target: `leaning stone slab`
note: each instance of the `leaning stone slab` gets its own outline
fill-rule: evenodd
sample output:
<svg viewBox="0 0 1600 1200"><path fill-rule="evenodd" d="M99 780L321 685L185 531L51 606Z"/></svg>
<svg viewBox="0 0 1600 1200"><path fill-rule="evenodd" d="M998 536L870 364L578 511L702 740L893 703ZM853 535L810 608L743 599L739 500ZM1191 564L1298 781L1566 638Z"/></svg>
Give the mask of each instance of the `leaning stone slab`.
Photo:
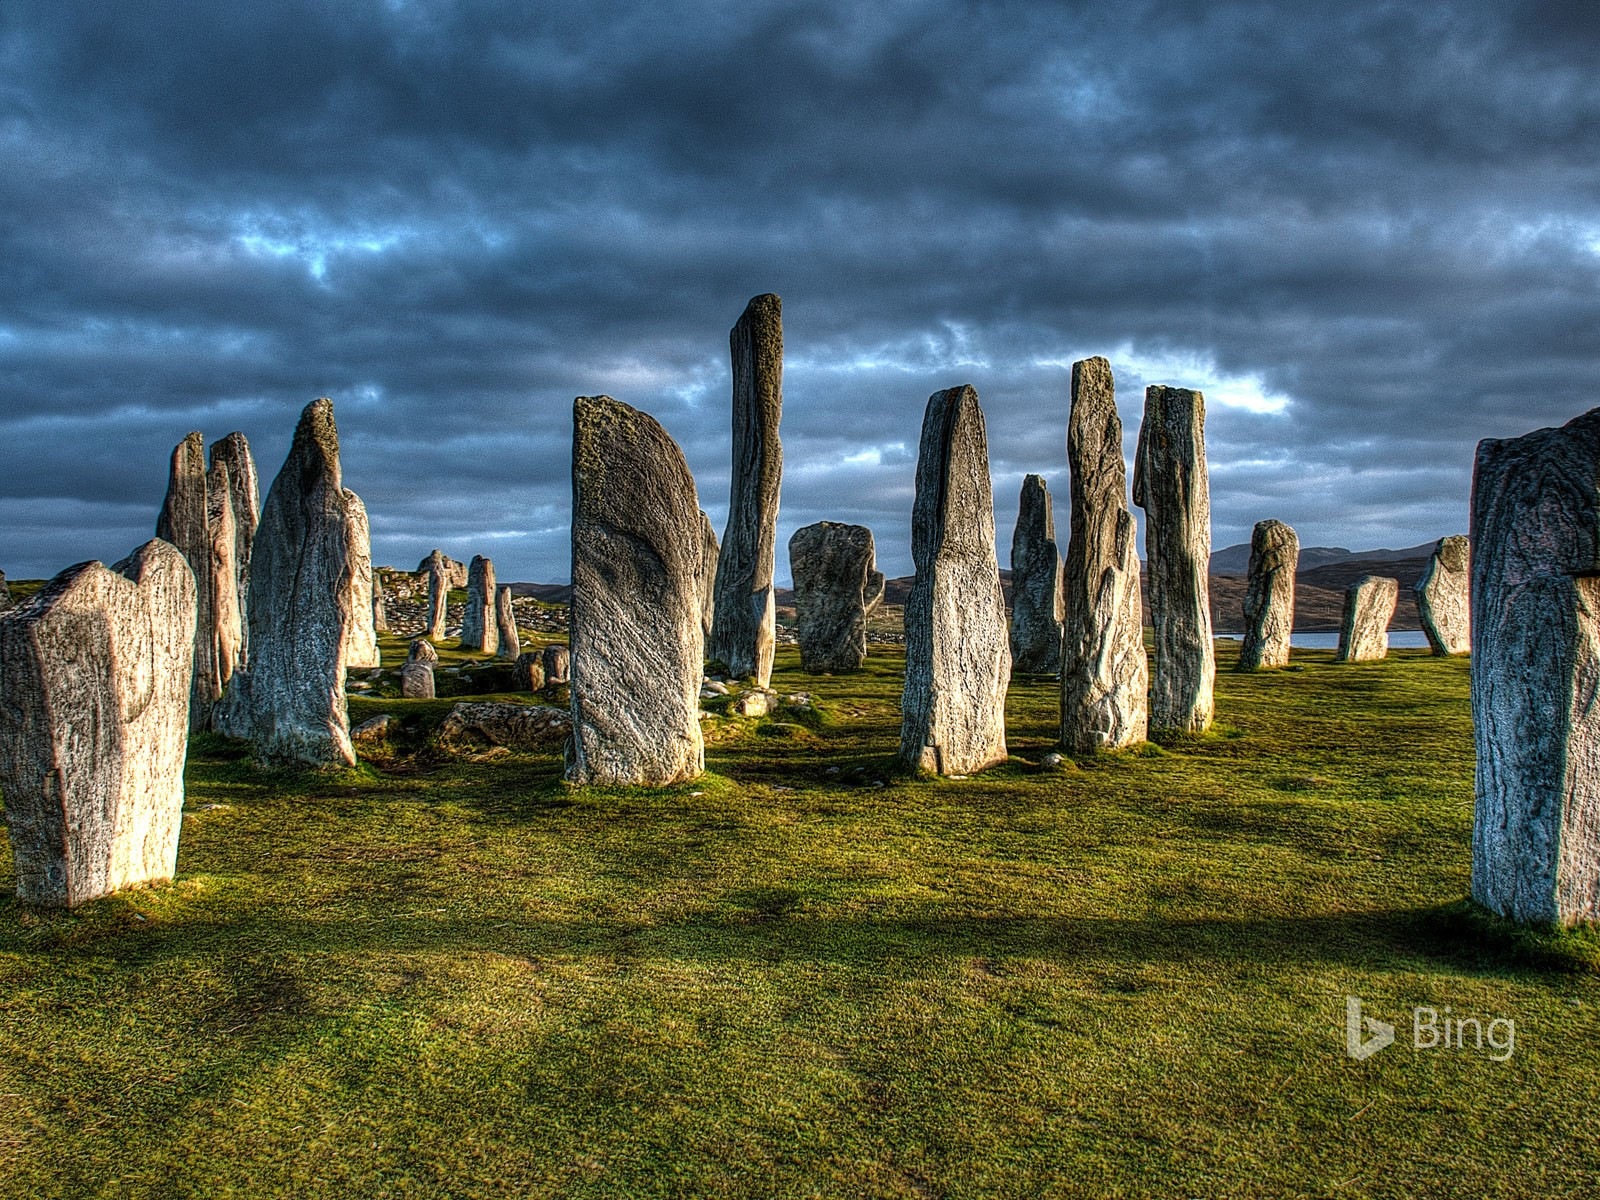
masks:
<svg viewBox="0 0 1600 1200"><path fill-rule="evenodd" d="M570 734L572 718L569 711L548 706L497 702L463 702L455 705L440 726L437 737L441 745L447 748L480 748L484 746L498 746L517 751L538 751L559 748Z"/></svg>
<svg viewBox="0 0 1600 1200"><path fill-rule="evenodd" d="M1367 575L1353 582L1346 590L1336 662L1354 662L1378 660L1385 658L1388 650L1387 630L1397 605L1399 584L1397 579Z"/></svg>
<svg viewBox="0 0 1600 1200"><path fill-rule="evenodd" d="M1294 593L1299 551L1298 536L1291 527L1281 521L1267 520L1254 525L1243 606L1245 630L1237 667L1240 672L1283 667L1289 664L1294 616Z"/></svg>
<svg viewBox="0 0 1600 1200"><path fill-rule="evenodd" d="M546 684L553 685L570 683L571 655L568 646L553 644L545 647L543 651L543 661Z"/></svg>
<svg viewBox="0 0 1600 1200"><path fill-rule="evenodd" d="M753 298L730 334L733 375L733 440L729 514L717 569L710 657L725 663L734 678L752 677L761 688L769 685L775 642L775 600L773 579L783 454L779 434L782 405L782 329L780 297L768 294Z"/></svg>
<svg viewBox="0 0 1600 1200"><path fill-rule="evenodd" d="M233 558L235 573L235 589L240 615L240 637L236 668L248 667L248 625L247 620L250 573L254 539L259 521L260 500L257 470L245 435L234 431L210 446L209 455L212 472L222 465L227 470L228 494L235 539Z"/></svg>
<svg viewBox="0 0 1600 1200"><path fill-rule="evenodd" d="M697 698L704 660L700 601L702 533L694 481L679 447L653 418L610 397L578 397L574 403L571 635L571 703L573 738L565 777L578 785L664 785L695 778L705 766Z"/></svg>
<svg viewBox="0 0 1600 1200"><path fill-rule="evenodd" d="M347 666L356 669L371 669L381 665L375 618L374 575L372 568L369 519L363 503L354 492L346 489L344 493L349 510L348 539L350 626L347 653Z"/></svg>
<svg viewBox="0 0 1600 1200"><path fill-rule="evenodd" d="M1055 537L1053 507L1048 487L1042 476L1030 473L1023 482L1011 551L1012 589L1010 640L1013 670L1020 673L1051 674L1059 671L1063 625L1062 564Z"/></svg>
<svg viewBox="0 0 1600 1200"><path fill-rule="evenodd" d="M96 561L69 568L21 606L0 617L0 780L15 863L19 901L44 906L73 906L128 886L170 880L174 875L184 794L183 779L197 619L196 584L184 555L159 539L148 543L110 571Z"/></svg>
<svg viewBox="0 0 1600 1200"><path fill-rule="evenodd" d="M928 402L921 436L912 521L912 545L916 577L905 607L906 667L899 760L904 769L945 775L968 774L1006 759L1004 707L1010 664L1005 606L995 549L992 496L984 418L975 389L965 386L934 393Z"/></svg>
<svg viewBox="0 0 1600 1200"><path fill-rule="evenodd" d="M403 698L416 699L433 699L435 695L434 663L420 658L409 661L403 665L400 674L401 694Z"/></svg>
<svg viewBox="0 0 1600 1200"><path fill-rule="evenodd" d="M1128 509L1126 472L1122 447L1123 431L1114 396L1114 380L1109 362L1101 356L1074 363L1067 446L1070 471L1070 535L1063 575L1064 614L1061 680L1062 746L1078 754L1123 748L1146 740L1148 721L1148 667L1142 629L1141 576L1134 519Z"/></svg>
<svg viewBox="0 0 1600 1200"><path fill-rule="evenodd" d="M881 573L876 571L873 537L868 527L823 521L801 528L791 538L788 546L797 618L797 635L803 670L816 674L858 670L867 659L867 621L871 593L882 594Z"/></svg>
<svg viewBox="0 0 1600 1200"><path fill-rule="evenodd" d="M1470 545L1467 536L1456 535L1440 539L1414 589L1422 626L1434 653L1441 656L1464 654L1470 651L1470 584L1471 562Z"/></svg>
<svg viewBox="0 0 1600 1200"><path fill-rule="evenodd" d="M495 591L495 620L497 647L496 652L498 658L514 661L520 654L520 636L517 628L513 603L512 587L501 585Z"/></svg>
<svg viewBox="0 0 1600 1200"><path fill-rule="evenodd" d="M1472 498L1471 689L1476 749L1476 800L1471 891L1475 900L1497 913L1520 922L1569 924L1600 921L1600 707L1594 699L1600 691L1600 411L1597 407L1560 428L1545 428L1516 439L1482 441L1477 448Z"/></svg>
<svg viewBox="0 0 1600 1200"><path fill-rule="evenodd" d="M168 488L155 530L156 537L176 546L188 562L196 582L197 623L193 661L194 674L188 710L192 733L210 728L212 710L221 695L214 643L216 631L213 590L212 540L208 520L205 448L201 432L190 432L171 454Z"/></svg>
<svg viewBox="0 0 1600 1200"><path fill-rule="evenodd" d="M1151 729L1201 733L1213 723L1215 667L1209 601L1210 511L1204 432L1204 399L1200 391L1162 386L1147 387L1133 480L1133 499L1146 513L1146 540L1155 649L1149 716Z"/></svg>
<svg viewBox="0 0 1600 1200"><path fill-rule="evenodd" d="M498 637L494 606L497 585L492 560L481 556L474 556L469 567L466 604L462 624L460 647L492 653L498 649Z"/></svg>

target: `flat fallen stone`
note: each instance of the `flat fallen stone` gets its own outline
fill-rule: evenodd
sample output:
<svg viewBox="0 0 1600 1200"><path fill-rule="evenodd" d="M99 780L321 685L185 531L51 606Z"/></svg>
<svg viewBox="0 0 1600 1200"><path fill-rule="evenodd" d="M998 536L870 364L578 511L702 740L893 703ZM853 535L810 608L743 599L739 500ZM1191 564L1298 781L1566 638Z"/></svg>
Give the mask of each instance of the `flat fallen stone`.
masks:
<svg viewBox="0 0 1600 1200"><path fill-rule="evenodd" d="M1464 654L1470 652L1470 594L1471 558L1469 538L1457 535L1440 539L1414 589L1422 627L1435 654L1442 656Z"/></svg>
<svg viewBox="0 0 1600 1200"><path fill-rule="evenodd" d="M398 729L398 721L390 714L382 714L364 722L352 730L351 739L357 745L375 745L387 741Z"/></svg>
<svg viewBox="0 0 1600 1200"><path fill-rule="evenodd" d="M455 705L439 728L438 741L445 747L468 748L498 746L517 751L538 751L559 748L571 733L571 714L567 710L541 705L529 705L501 702L463 702Z"/></svg>
<svg viewBox="0 0 1600 1200"><path fill-rule="evenodd" d="M1291 527L1281 521L1265 520L1254 525L1243 606L1245 631L1237 666L1240 672L1283 667L1289 664L1294 616L1295 579L1299 552L1298 536Z"/></svg>
<svg viewBox="0 0 1600 1200"><path fill-rule="evenodd" d="M1397 579L1367 575L1353 582L1346 590L1336 662L1354 662L1378 660L1385 658L1388 650L1387 630L1397 605L1399 584Z"/></svg>

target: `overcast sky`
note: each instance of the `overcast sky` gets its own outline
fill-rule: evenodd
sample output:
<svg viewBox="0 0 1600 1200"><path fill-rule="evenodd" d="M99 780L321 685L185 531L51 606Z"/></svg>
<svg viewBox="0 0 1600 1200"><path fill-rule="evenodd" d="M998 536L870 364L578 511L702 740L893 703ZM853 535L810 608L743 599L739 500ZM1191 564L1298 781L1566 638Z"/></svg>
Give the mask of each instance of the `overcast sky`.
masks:
<svg viewBox="0 0 1600 1200"><path fill-rule="evenodd" d="M1594 3L1199 3L553 4L335 0L236 5L5 0L0 14L0 570L34 578L90 556L112 561L152 534L172 446L190 430L249 435L266 486L281 464L298 411L318 394L335 399L347 484L367 501L377 562L412 566L434 545L459 558L489 553L503 580L567 579L571 398L604 392L654 414L683 446L718 530L726 517L729 447L728 329L754 293L784 297L786 363L779 577L793 529L821 518L870 524L889 574L909 573L909 517L920 418L931 391L971 382L986 408L1003 566L1024 473L1051 480L1064 544L1069 363L1095 353L1111 358L1131 451L1147 382L1204 389L1216 547L1244 540L1259 518L1288 520L1306 545L1401 546L1464 530L1474 442L1562 422L1593 405L1600 363L1600 6Z"/></svg>

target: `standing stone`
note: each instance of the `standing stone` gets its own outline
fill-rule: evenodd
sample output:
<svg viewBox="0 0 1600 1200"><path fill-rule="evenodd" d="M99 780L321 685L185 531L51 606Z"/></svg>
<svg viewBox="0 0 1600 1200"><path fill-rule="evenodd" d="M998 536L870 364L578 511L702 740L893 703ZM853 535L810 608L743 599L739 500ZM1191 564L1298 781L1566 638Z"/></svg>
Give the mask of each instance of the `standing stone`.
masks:
<svg viewBox="0 0 1600 1200"><path fill-rule="evenodd" d="M802 668L811 674L859 670L867 656L866 619L883 590L883 577L875 568L875 552L872 534L868 527L823 521L801 528L790 538L789 551Z"/></svg>
<svg viewBox="0 0 1600 1200"><path fill-rule="evenodd" d="M1151 729L1199 733L1210 727L1214 713L1213 691L1215 667L1209 604L1210 508L1204 433L1204 401L1200 391L1162 386L1147 387L1133 480L1133 499L1146 513L1146 537L1155 646L1149 718Z"/></svg>
<svg viewBox="0 0 1600 1200"><path fill-rule="evenodd" d="M1122 451L1123 429L1115 402L1113 374L1107 359L1094 357L1073 364L1067 450L1070 469L1070 534L1063 576L1064 616L1061 679L1061 745L1079 754L1123 748L1146 740L1148 722L1148 662L1143 638L1140 566L1135 523L1128 508L1126 470Z"/></svg>
<svg viewBox="0 0 1600 1200"><path fill-rule="evenodd" d="M1282 667L1289 664L1294 616L1294 595L1299 549L1298 537L1293 528L1277 520L1265 520L1254 525L1243 606L1245 630L1237 667L1240 672Z"/></svg>
<svg viewBox="0 0 1600 1200"><path fill-rule="evenodd" d="M1593 700L1600 689L1600 412L1598 407L1558 428L1545 428L1515 439L1481 441L1477 448L1472 496L1471 689L1476 749L1476 793L1471 890L1473 898L1492 911L1519 922L1569 924L1600 921L1600 708Z"/></svg>
<svg viewBox="0 0 1600 1200"><path fill-rule="evenodd" d="M515 661L513 670L516 687L520 690L533 692L542 690L545 686L545 678L542 653L535 651L529 651L518 655Z"/></svg>
<svg viewBox="0 0 1600 1200"><path fill-rule="evenodd" d="M379 634L390 632L386 614L385 595L381 573L374 571L373 576L373 619L375 632Z"/></svg>
<svg viewBox="0 0 1600 1200"><path fill-rule="evenodd" d="M570 671L571 655L567 646L552 644L543 648L543 660L546 683L552 685L570 683L571 679Z"/></svg>
<svg viewBox="0 0 1600 1200"><path fill-rule="evenodd" d="M571 705L573 732L566 778L580 785L664 785L695 778L705 767L697 697L705 658L700 616L702 534L694 481L680 449L652 417L607 397L578 397L574 405L571 636Z"/></svg>
<svg viewBox="0 0 1600 1200"><path fill-rule="evenodd" d="M245 434L233 432L211 446L209 451L211 467L226 466L229 498L235 539L233 559L236 577L235 589L241 619L240 638L236 669L248 667L248 633L247 620L250 571L254 539L258 525L260 505L258 475Z"/></svg>
<svg viewBox="0 0 1600 1200"><path fill-rule="evenodd" d="M1022 674L1052 674L1060 669L1063 622L1062 565L1055 537L1052 501L1044 478L1032 473L1024 478L1011 550L1012 594L1010 641L1013 670Z"/></svg>
<svg viewBox="0 0 1600 1200"><path fill-rule="evenodd" d="M418 564L417 573L426 573L433 567L437 567L441 571L446 582L446 590L461 590L467 588L468 566L436 550Z"/></svg>
<svg viewBox="0 0 1600 1200"><path fill-rule="evenodd" d="M324 397L307 406L300 419L288 457L268 494L253 549L248 617L250 667L237 675L218 714L220 732L251 740L263 762L353 766L355 759L350 740L345 690L348 646L353 618L349 580L353 514L341 481L338 441L332 402Z"/></svg>
<svg viewBox="0 0 1600 1200"><path fill-rule="evenodd" d="M66 569L26 603L0 619L0 777L21 902L70 907L134 884L171 880L175 869L184 793L183 779L197 622L197 590L193 573L179 550L160 540L147 543L110 571L95 561Z"/></svg>
<svg viewBox="0 0 1600 1200"><path fill-rule="evenodd" d="M728 520L717 567L710 657L725 663L732 678L753 677L760 688L769 686L775 642L775 600L773 577L782 464L779 430L782 405L782 333L780 297L768 293L753 298L730 334L733 382L732 471Z"/></svg>
<svg viewBox="0 0 1600 1200"><path fill-rule="evenodd" d="M702 509L700 513L703 561L701 591L701 617L703 633L708 646L713 632L715 605L715 586L720 556L720 546L710 517Z"/></svg>
<svg viewBox="0 0 1600 1200"><path fill-rule="evenodd" d="M214 649L215 624L212 579L212 541L208 523L205 452L203 434L191 431L176 447L171 456L168 488L155 531L157 537L176 546L188 562L196 582L197 624L193 662L194 676L188 710L191 733L207 729L210 725L212 709L221 695Z"/></svg>
<svg viewBox="0 0 1600 1200"><path fill-rule="evenodd" d="M1470 649L1470 545L1467 536L1455 535L1439 540L1414 590L1422 626L1435 655L1445 656L1468 653Z"/></svg>
<svg viewBox="0 0 1600 1200"><path fill-rule="evenodd" d="M508 660L515 660L520 654L520 638L517 628L513 604L513 595L510 586L499 586L495 593L495 626L497 634L497 657Z"/></svg>
<svg viewBox="0 0 1600 1200"><path fill-rule="evenodd" d="M1387 628L1397 606L1399 584L1397 579L1367 575L1354 582L1346 589L1336 662L1354 662L1379 660L1387 656L1388 645Z"/></svg>
<svg viewBox="0 0 1600 1200"><path fill-rule="evenodd" d="M0 612L4 612L10 610L13 606L13 602L8 589L4 572L0 570Z"/></svg>
<svg viewBox="0 0 1600 1200"><path fill-rule="evenodd" d="M447 618L448 592L450 588L450 578L446 559L436 548L425 562L424 569L427 575L429 612L427 636L434 641L444 640Z"/></svg>
<svg viewBox="0 0 1600 1200"><path fill-rule="evenodd" d="M207 475L206 500L210 543L209 582L212 598L211 661L215 673L210 689L221 695L241 665L243 615L238 596L239 577L235 558L238 542L234 520L229 472L226 461L214 461Z"/></svg>
<svg viewBox="0 0 1600 1200"><path fill-rule="evenodd" d="M469 569L467 587L467 598L462 624L460 647L494 653L498 647L495 611L496 580L492 560L481 556L474 556Z"/></svg>
<svg viewBox="0 0 1600 1200"><path fill-rule="evenodd" d="M985 423L975 389L965 385L931 395L921 433L912 522L912 546L916 575L905 609L906 667L899 761L906 770L963 776L1007 759L1004 707L1010 664L1005 606L997 562Z"/></svg>
<svg viewBox="0 0 1600 1200"><path fill-rule="evenodd" d="M369 521L364 505L355 493L347 489L344 493L350 515L348 552L351 624L347 652L347 666L356 669L372 669L382 665L375 620L374 577L371 560Z"/></svg>
<svg viewBox="0 0 1600 1200"><path fill-rule="evenodd" d="M405 663L400 671L401 698L416 699L435 699L435 681L432 661L418 659Z"/></svg>

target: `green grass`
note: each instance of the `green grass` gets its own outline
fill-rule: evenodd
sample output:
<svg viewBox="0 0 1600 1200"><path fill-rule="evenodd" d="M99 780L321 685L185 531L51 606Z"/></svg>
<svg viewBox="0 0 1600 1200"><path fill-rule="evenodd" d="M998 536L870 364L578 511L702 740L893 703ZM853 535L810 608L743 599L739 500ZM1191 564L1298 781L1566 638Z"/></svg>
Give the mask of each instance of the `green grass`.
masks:
<svg viewBox="0 0 1600 1200"><path fill-rule="evenodd" d="M705 779L659 792L566 789L554 754L479 763L405 761L330 775L258 772L235 744L208 738L193 746L178 881L62 913L31 912L0 900L0 1194L12 1196L1467 1196L1590 1195L1600 1164L1600 944L1593 934L1511 930L1466 904L1472 795L1466 664L1400 651L1383 663L1335 667L1328 652L1296 655L1302 670L1239 677L1220 664L1217 732L1048 772L1056 694L1048 680L1020 681L1010 696L1011 764L965 781L894 780L899 659L885 654L860 675L811 678L781 649L775 687L816 696L815 719L715 720ZM1395 1023L1417 1003L1516 1019L1516 1052L1508 1062L1399 1044L1361 1063L1343 1052L1345 995ZM419 703L373 700L354 711L424 712ZM14 887L8 851L0 851L0 891Z"/></svg>

